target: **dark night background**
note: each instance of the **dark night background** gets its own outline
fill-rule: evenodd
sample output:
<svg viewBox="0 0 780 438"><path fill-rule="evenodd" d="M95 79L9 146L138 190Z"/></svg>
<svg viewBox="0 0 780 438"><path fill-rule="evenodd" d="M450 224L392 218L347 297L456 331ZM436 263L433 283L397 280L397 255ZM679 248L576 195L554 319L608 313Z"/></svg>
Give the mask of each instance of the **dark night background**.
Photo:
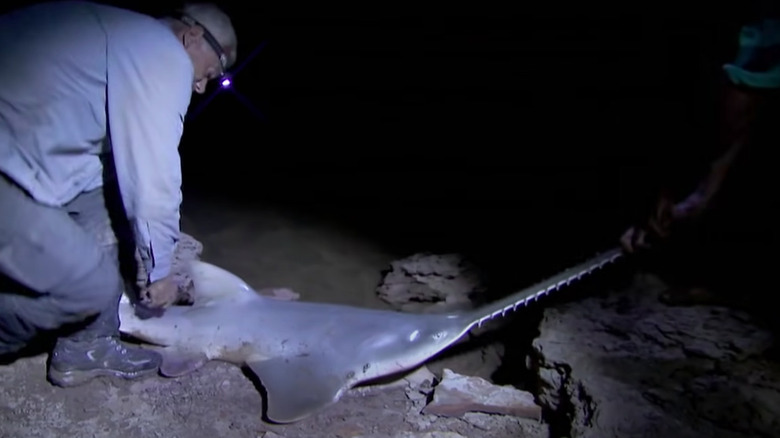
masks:
<svg viewBox="0 0 780 438"><path fill-rule="evenodd" d="M284 2L221 3L232 16L239 40L239 66L247 61L234 78L234 93L222 92L197 111L215 88L194 97L181 146L184 174L185 215L190 202L207 196L226 198L236 203L284 205L317 219L330 220L411 251L463 250L534 278L543 274L533 270L549 263L565 265L613 245L639 209L649 207L660 185L667 184L684 194L701 175L714 151L716 88L721 65L734 57L739 25L761 13L758 2L733 2L696 8L660 3L616 7L591 3L573 8L564 3L511 9L505 6L426 6L391 3L306 5ZM159 1L145 8L134 2L110 2L154 14L174 5Z"/></svg>

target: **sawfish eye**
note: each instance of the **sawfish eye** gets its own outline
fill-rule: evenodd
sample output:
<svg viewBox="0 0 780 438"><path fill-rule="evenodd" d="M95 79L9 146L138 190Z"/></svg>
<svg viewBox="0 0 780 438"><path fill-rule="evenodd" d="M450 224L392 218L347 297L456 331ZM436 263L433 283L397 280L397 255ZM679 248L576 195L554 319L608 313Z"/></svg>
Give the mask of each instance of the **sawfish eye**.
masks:
<svg viewBox="0 0 780 438"><path fill-rule="evenodd" d="M445 331L442 331L438 332L433 335L433 339L438 341L445 337L446 333Z"/></svg>

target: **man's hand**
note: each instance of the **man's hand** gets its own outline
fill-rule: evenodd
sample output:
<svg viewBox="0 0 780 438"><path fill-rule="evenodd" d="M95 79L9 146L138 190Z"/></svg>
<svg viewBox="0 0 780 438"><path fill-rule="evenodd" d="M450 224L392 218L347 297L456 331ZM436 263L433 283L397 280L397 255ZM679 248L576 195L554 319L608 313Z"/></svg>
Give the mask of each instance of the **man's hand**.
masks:
<svg viewBox="0 0 780 438"><path fill-rule="evenodd" d="M178 283L174 280L173 276L168 276L157 281L141 289L140 294L141 303L152 308L167 308L177 301L179 294L179 288Z"/></svg>
<svg viewBox="0 0 780 438"><path fill-rule="evenodd" d="M645 224L633 226L627 229L620 238L621 247L628 253L633 253L639 249L647 249L651 247L653 241L664 240L670 235L672 226L676 218L674 213L675 207L671 200L665 196L661 196L656 206L654 214L649 217Z"/></svg>
<svg viewBox="0 0 780 438"><path fill-rule="evenodd" d="M633 253L640 249L650 249L654 243L661 242L669 238L675 226L679 223L695 220L703 214L706 209L707 204L698 192L694 192L682 201L675 204L667 196L661 196L657 204L654 214L649 217L644 225L631 227L624 232L620 239L621 245L626 252Z"/></svg>

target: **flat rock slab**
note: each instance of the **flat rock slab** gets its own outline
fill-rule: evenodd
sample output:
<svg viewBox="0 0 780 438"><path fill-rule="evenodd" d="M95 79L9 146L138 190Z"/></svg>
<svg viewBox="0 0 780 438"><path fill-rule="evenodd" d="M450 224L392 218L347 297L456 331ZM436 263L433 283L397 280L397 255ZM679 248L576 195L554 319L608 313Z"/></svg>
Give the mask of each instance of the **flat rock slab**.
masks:
<svg viewBox="0 0 780 438"><path fill-rule="evenodd" d="M469 412L477 412L506 415L541 420L542 410L534 401L534 396L530 393L519 390L511 386L498 386L478 377L471 377L459 375L448 369L444 369L442 381L435 388L432 402L425 407L423 413L451 417L459 417Z"/></svg>

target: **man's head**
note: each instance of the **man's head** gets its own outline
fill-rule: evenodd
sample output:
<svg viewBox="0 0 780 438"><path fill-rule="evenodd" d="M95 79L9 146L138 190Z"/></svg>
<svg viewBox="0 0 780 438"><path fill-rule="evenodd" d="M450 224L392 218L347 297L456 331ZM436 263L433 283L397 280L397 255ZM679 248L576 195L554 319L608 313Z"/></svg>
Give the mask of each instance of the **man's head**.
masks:
<svg viewBox="0 0 780 438"><path fill-rule="evenodd" d="M169 19L174 33L179 37L193 62L195 73L193 84L193 90L198 93L203 93L209 80L216 79L223 75L227 69L234 64L237 56L237 38L230 19L225 13L212 3L191 3L184 6L178 13Z"/></svg>

